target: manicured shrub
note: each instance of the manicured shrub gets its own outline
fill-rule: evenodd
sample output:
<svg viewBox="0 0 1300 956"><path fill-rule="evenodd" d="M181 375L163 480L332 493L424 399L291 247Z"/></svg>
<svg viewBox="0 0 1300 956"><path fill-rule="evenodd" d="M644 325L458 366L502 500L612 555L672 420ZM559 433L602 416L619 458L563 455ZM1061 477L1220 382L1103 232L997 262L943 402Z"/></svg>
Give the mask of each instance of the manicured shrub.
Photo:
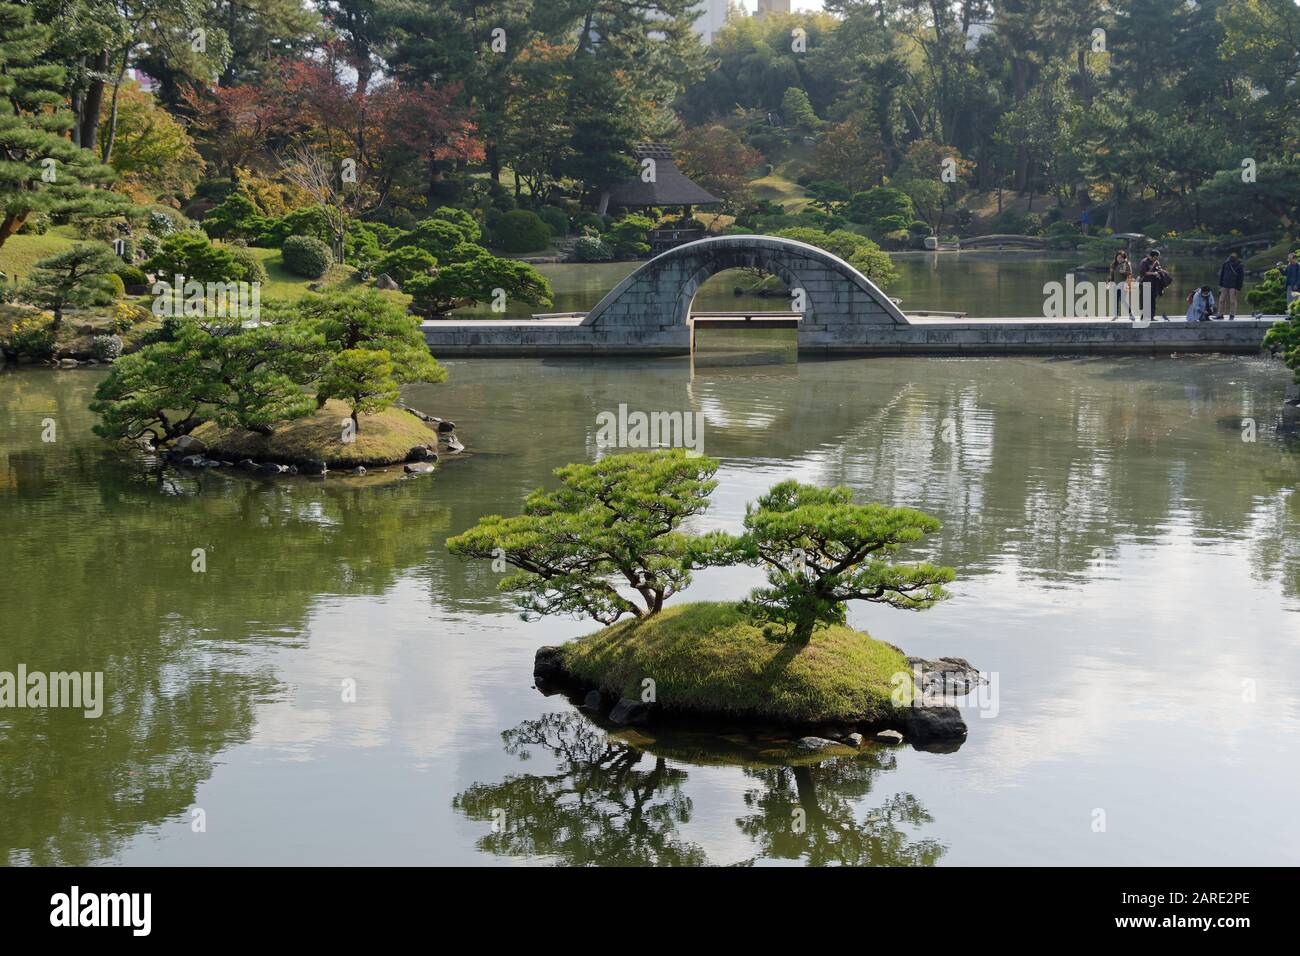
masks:
<svg viewBox="0 0 1300 956"><path fill-rule="evenodd" d="M1246 293L1247 302L1257 311L1267 314L1284 314L1287 310L1284 274L1277 268L1268 270L1257 284Z"/></svg>
<svg viewBox="0 0 1300 956"><path fill-rule="evenodd" d="M569 230L568 217L562 209L554 206L543 206L538 211L538 216L550 229L554 236L563 237L567 235Z"/></svg>
<svg viewBox="0 0 1300 956"><path fill-rule="evenodd" d="M152 234L145 234L140 239L138 245L138 249L141 255L147 261L157 255L161 247L161 242L159 238Z"/></svg>
<svg viewBox="0 0 1300 956"><path fill-rule="evenodd" d="M115 334L93 336L91 344L91 352L93 357L101 361L110 362L115 360L122 354L123 344L121 337Z"/></svg>
<svg viewBox="0 0 1300 956"><path fill-rule="evenodd" d="M462 222L457 222L442 218L431 217L420 221L414 228L393 243L393 248L414 247L422 249L439 261L448 261L452 248L467 242L474 242L478 232L477 225L468 226Z"/></svg>
<svg viewBox="0 0 1300 956"><path fill-rule="evenodd" d="M145 286L148 282L147 277L143 270L136 266L124 263L118 268L117 274L127 288Z"/></svg>
<svg viewBox="0 0 1300 956"><path fill-rule="evenodd" d="M622 258L632 258L647 254L650 250L648 239L650 230L654 228L654 221L646 216L630 215L612 224L605 236L605 241L613 250L616 255Z"/></svg>
<svg viewBox="0 0 1300 956"><path fill-rule="evenodd" d="M573 259L579 262L600 262L614 260L614 251L598 237L584 236L575 241L572 248Z"/></svg>
<svg viewBox="0 0 1300 956"><path fill-rule="evenodd" d="M781 231L774 235L821 248L844 260L883 289L897 279L898 272L889 256L872 240L845 230L836 230L829 233L807 228L795 228Z"/></svg>
<svg viewBox="0 0 1300 956"><path fill-rule="evenodd" d="M900 228L905 229L915 217L912 201L906 193L899 189L888 187L875 187L870 189L853 194L847 209L847 215L850 221L870 227L873 231L878 233ZM881 221L888 220L892 222L897 219L901 219L901 224L885 228Z"/></svg>
<svg viewBox="0 0 1300 956"><path fill-rule="evenodd" d="M125 295L125 285L121 276L115 273L110 273L99 278L102 289L102 295L95 297L94 304L99 305L107 305Z"/></svg>
<svg viewBox="0 0 1300 956"><path fill-rule="evenodd" d="M156 210L148 214L148 229L151 234L158 237L164 237L170 235L177 230L176 223L172 216Z"/></svg>
<svg viewBox="0 0 1300 956"><path fill-rule="evenodd" d="M231 192L221 203L208 211L201 223L203 230L213 239L225 239L238 237L247 238L257 233L252 220L259 218L257 208L250 198L240 191Z"/></svg>
<svg viewBox="0 0 1300 956"><path fill-rule="evenodd" d="M244 271L244 277L242 281L250 282L265 282L268 278L267 271L262 261L246 247L237 246L230 248L231 252Z"/></svg>
<svg viewBox="0 0 1300 956"><path fill-rule="evenodd" d="M497 223L494 236L496 242L505 252L522 253L540 250L548 246L551 236L551 230L536 213L526 210L515 209L502 215Z"/></svg>
<svg viewBox="0 0 1300 956"><path fill-rule="evenodd" d="M478 222L471 213L463 209L445 206L435 209L431 218L450 222L460 230L468 242L479 243L483 238L481 229Z"/></svg>
<svg viewBox="0 0 1300 956"><path fill-rule="evenodd" d="M326 243L313 236L292 235L285 239L281 250L283 263L286 269L293 274L309 278L319 278L327 272L333 261L332 251Z"/></svg>
<svg viewBox="0 0 1300 956"><path fill-rule="evenodd" d="M403 285L415 276L428 273L437 263L437 259L427 251L417 246L402 246L391 251L381 258L376 267L379 272L388 274L394 280Z"/></svg>
<svg viewBox="0 0 1300 956"><path fill-rule="evenodd" d="M214 246L204 232L195 230L174 233L162 240L159 252L146 263L146 269L157 273L161 281L172 282L176 274L201 282L253 281L248 277L247 267L237 257L233 250Z"/></svg>

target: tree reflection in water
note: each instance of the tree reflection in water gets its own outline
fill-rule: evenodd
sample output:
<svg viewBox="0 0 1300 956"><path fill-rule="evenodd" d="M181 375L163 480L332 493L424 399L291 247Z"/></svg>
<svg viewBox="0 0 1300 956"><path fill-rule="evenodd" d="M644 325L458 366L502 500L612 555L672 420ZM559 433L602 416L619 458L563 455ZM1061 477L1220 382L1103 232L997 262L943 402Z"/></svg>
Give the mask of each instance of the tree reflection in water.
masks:
<svg viewBox="0 0 1300 956"><path fill-rule="evenodd" d="M895 755L870 749L853 756L829 758L796 755L767 741L711 737L709 746L694 737L652 739L633 733L627 741L609 734L577 712L561 712L524 722L502 734L507 752L527 761L540 749L555 758L555 772L513 775L496 784L475 784L453 799L453 807L468 818L492 826L476 843L482 852L505 856L547 858L566 865L706 865L712 862L703 846L685 838L679 830L691 822L695 806L687 788L690 773L677 764L742 766L743 772L760 786L745 793L745 806L754 812L736 821L740 831L753 840L758 853L742 865L764 858L801 859L810 864L932 866L947 849L932 839L915 840L903 827L919 827L932 819L912 795L899 794L863 814L860 806L880 772L895 769Z"/></svg>

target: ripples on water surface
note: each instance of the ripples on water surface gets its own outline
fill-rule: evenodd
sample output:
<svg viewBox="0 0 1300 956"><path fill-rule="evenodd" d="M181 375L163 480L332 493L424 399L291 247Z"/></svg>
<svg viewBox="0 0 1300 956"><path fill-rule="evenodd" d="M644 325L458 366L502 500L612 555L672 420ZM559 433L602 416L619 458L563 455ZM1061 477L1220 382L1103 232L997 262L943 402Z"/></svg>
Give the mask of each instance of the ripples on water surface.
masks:
<svg viewBox="0 0 1300 956"><path fill-rule="evenodd" d="M685 362L452 361L447 385L409 390L412 403L457 421L474 454L425 479L360 490L344 480L274 482L160 471L95 439L85 407L99 373L14 370L0 378L0 668L104 670L111 704L98 722L63 711L0 711L0 853L11 862L243 863L737 862L962 863L1300 863L1300 829L1294 814L1300 661L1300 440L1277 404L1287 375L1267 360L1199 357L1178 359L870 359L695 370ZM708 526L736 528L747 502L781 478L852 485L860 497L923 508L944 520L930 554L959 570L954 599L923 615L854 606L850 622L919 655L960 655L998 676L998 716L969 715L970 740L955 753L886 752L801 767L761 741L635 737L613 743L565 703L530 690L533 650L591 630L575 620L520 623L497 593L491 569L449 558L442 543L489 512L509 512L559 464L595 457L596 413L618 407L705 413L705 452L723 459ZM739 597L757 581L755 571L728 569L698 575L690 599ZM791 812L811 806L807 834L791 833ZM208 573L190 572L193 548L207 548ZM42 419L57 420L58 442L40 442ZM190 832L193 807L206 811L207 833ZM357 703L341 703L343 680L357 681ZM1258 441L1242 442L1242 418L1255 419ZM1091 831L1097 808L1106 810L1106 833ZM494 834L494 811L516 824Z"/></svg>

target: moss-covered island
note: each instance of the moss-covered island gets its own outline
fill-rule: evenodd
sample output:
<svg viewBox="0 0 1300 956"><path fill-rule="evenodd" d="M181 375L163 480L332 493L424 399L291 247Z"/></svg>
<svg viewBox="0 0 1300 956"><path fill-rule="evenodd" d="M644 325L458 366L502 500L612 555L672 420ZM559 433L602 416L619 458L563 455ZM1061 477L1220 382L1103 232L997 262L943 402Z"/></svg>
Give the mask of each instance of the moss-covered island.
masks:
<svg viewBox="0 0 1300 956"><path fill-rule="evenodd" d="M894 690L901 685L903 703L911 702L910 666L901 650L844 625L834 625L818 630L807 647L770 639L736 603L701 602L677 605L645 620L626 620L560 647L559 659L572 678L614 697L641 700L648 680L653 681L655 701L663 711L768 720L793 725L844 724L886 724L897 718Z"/></svg>
<svg viewBox="0 0 1300 956"><path fill-rule="evenodd" d="M706 510L719 461L675 451L615 455L558 469L559 489L533 491L518 517L486 516L473 528L448 540L448 550L465 557L503 561L518 569L500 584L513 594L526 619L558 613L586 615L606 628L561 647L541 648L533 671L540 690L571 691L585 709L617 725L679 718L774 725L816 733L798 741L809 749L862 743L868 732L890 742L960 741L967 729L954 706L936 706L915 688L914 673L958 671L965 687L974 679L965 661L924 662L846 626L846 602L861 600L919 612L946 598L952 569L923 562L901 563L892 560L899 551L939 529L939 521L914 509L852 502L849 488L821 488L792 481L781 482L747 508L743 533L689 534L681 525ZM665 605L665 601L686 588L697 569L748 563L766 569L767 582L742 602Z"/></svg>
<svg viewBox="0 0 1300 956"><path fill-rule="evenodd" d="M191 434L194 439L202 443L208 458L237 462L242 460L269 461L302 466L311 462L323 462L332 469L381 466L434 458L434 454L421 454L420 449L437 452L439 437L438 429L403 407L390 407L372 414L360 414L356 432L344 440L344 423L351 421L351 409L343 402L331 399L312 415L281 424L268 435L231 426L224 428L212 421L199 425Z"/></svg>

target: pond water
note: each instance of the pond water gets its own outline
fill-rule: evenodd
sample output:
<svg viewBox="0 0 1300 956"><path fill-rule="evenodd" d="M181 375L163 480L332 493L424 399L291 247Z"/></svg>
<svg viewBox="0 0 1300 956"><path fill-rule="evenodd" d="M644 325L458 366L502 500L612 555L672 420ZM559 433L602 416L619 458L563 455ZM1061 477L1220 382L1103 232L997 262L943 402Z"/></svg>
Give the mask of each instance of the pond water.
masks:
<svg viewBox="0 0 1300 956"><path fill-rule="evenodd" d="M987 252L895 254L893 258L900 278L886 290L890 296L901 300L904 310L957 311L977 317L1035 316L1044 314L1044 283L1061 281L1084 261L1081 253L1049 255L991 251ZM586 312L641 262L585 264L544 264L537 267L552 283L553 303L546 312ZM742 273L732 270L717 274L700 288L692 307L696 311L734 311L740 309L779 311L790 308L787 298L734 294L737 287L746 281ZM1172 317L1186 314L1185 294L1205 283L1216 287L1220 260L1174 255L1168 263L1175 282L1160 301ZM522 304L509 304L504 315L524 317L543 309ZM469 317L502 318L485 304L456 314ZM1084 276L1094 282L1105 281L1106 273L1088 272Z"/></svg>
<svg viewBox="0 0 1300 956"><path fill-rule="evenodd" d="M259 864L609 863L1300 864L1300 760L1300 439L1278 404L1288 376L1270 360L1203 356L1180 358L855 359L692 371L689 361L451 360L446 385L409 389L409 402L456 421L472 452L429 477L360 490L345 480L274 480L169 471L93 437L87 405L99 371L10 370L0 375L0 671L103 671L108 704L98 720L67 710L0 710L0 859L10 863ZM850 485L860 498L920 507L944 521L927 555L958 570L953 600L922 614L853 605L850 622L917 655L961 655L996 679L995 706L966 712L970 738L953 754L879 749L819 763L789 759L773 742L635 734L612 740L564 701L531 688L533 651L594 629L579 620L522 623L499 593L491 566L449 557L443 542L489 513L509 513L560 464L595 458L596 414L619 407L704 413L704 451L721 459L720 484L702 527L738 528L745 504L781 478ZM700 573L688 599L737 599L758 581L753 570Z"/></svg>

